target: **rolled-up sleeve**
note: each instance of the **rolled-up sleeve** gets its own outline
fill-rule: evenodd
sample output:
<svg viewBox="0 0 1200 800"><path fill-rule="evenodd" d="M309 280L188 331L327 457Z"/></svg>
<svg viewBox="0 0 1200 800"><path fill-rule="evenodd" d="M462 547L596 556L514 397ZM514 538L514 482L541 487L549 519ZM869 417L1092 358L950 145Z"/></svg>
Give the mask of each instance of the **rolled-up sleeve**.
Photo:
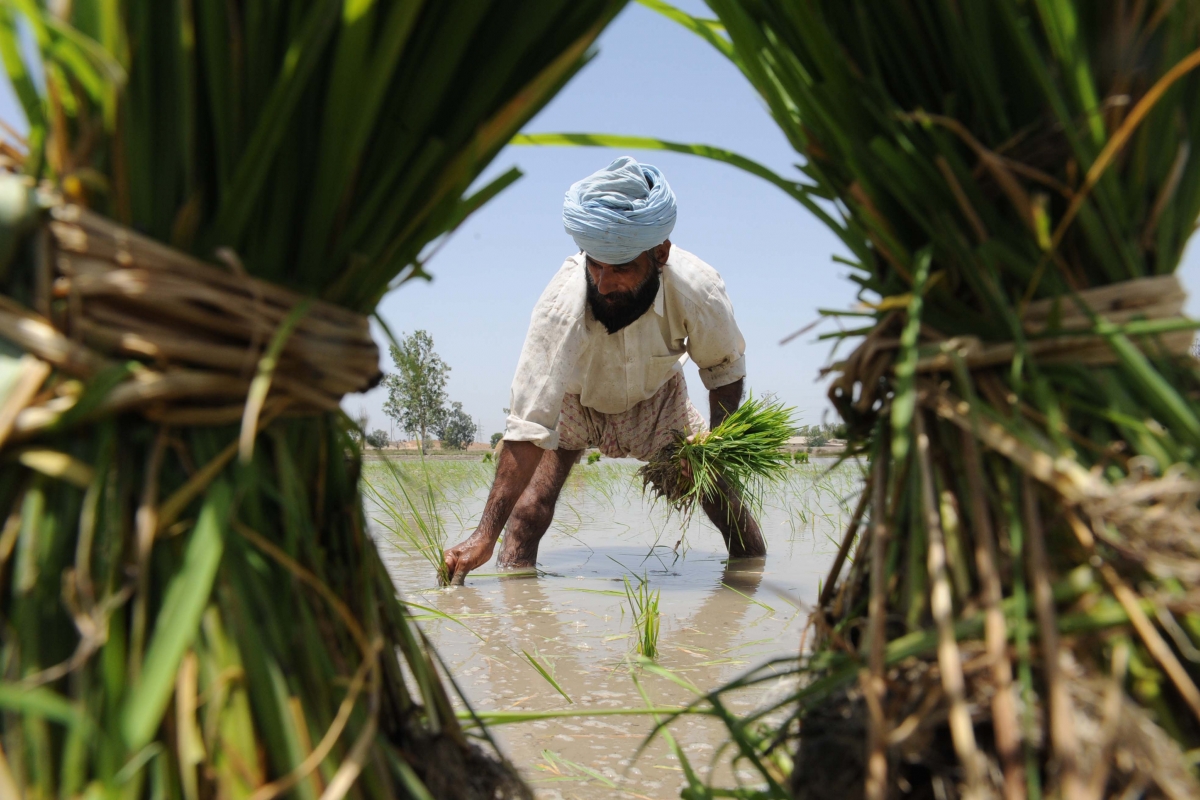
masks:
<svg viewBox="0 0 1200 800"><path fill-rule="evenodd" d="M710 291L705 301L697 304L689 311L687 349L689 356L699 369L699 374L704 385L709 391L743 379L746 375L745 342L735 320L732 304L722 283L718 283Z"/></svg>
<svg viewBox="0 0 1200 800"><path fill-rule="evenodd" d="M509 414L503 439L510 441L529 441L546 450L558 449L557 423L568 381L586 343L582 306L584 295L581 270L571 271L569 262L555 278L537 303L523 347L512 386Z"/></svg>

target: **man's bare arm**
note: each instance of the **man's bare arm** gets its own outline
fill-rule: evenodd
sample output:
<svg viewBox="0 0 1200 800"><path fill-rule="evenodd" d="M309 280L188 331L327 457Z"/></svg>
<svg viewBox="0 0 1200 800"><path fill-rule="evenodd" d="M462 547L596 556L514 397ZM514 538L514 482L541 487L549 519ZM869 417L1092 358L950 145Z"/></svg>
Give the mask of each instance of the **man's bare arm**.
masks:
<svg viewBox="0 0 1200 800"><path fill-rule="evenodd" d="M528 485L542 457L543 450L529 441L505 441L499 459L496 476L484 508L479 526L465 541L445 551L444 558L446 573L452 584L461 584L468 572L484 564L491 558L495 545L517 502Z"/></svg>
<svg viewBox="0 0 1200 800"><path fill-rule="evenodd" d="M744 380L740 379L732 383L710 390L709 394L710 416L710 429L714 429L719 425L734 411L740 406L744 389Z"/></svg>

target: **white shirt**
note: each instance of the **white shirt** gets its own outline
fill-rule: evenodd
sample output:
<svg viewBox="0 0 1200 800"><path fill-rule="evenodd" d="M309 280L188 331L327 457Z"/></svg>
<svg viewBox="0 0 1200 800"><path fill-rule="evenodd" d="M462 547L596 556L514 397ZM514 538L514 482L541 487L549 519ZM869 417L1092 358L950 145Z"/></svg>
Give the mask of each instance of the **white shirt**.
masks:
<svg viewBox="0 0 1200 800"><path fill-rule="evenodd" d="M705 262L674 245L660 275L660 288L651 310L630 325L612 334L593 316L586 300L585 258L581 253L567 259L536 304L512 386L510 409L504 439L512 441L530 441L549 451L558 447L557 421L565 394L579 394L583 406L608 414L620 413L653 396L676 372L681 372L684 354L698 365L704 386L711 390L745 378L745 342L735 322L733 309L720 275Z"/></svg>

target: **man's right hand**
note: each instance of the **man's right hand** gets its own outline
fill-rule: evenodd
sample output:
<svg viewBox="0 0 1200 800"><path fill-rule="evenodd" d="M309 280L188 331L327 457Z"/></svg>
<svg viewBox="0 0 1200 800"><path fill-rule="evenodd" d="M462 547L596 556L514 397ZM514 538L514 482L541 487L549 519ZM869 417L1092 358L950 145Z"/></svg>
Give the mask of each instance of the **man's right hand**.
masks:
<svg viewBox="0 0 1200 800"><path fill-rule="evenodd" d="M479 526L467 539L443 552L444 575L451 585L462 585L467 574L486 563L491 557L498 539L514 507L529 483L542 457L543 450L531 442L519 441L507 441L498 459L496 476L482 513Z"/></svg>
<svg viewBox="0 0 1200 800"><path fill-rule="evenodd" d="M462 542L444 551L444 561L445 573L451 585L463 585L466 575L471 571L487 563L494 551L495 541L476 530L472 535Z"/></svg>

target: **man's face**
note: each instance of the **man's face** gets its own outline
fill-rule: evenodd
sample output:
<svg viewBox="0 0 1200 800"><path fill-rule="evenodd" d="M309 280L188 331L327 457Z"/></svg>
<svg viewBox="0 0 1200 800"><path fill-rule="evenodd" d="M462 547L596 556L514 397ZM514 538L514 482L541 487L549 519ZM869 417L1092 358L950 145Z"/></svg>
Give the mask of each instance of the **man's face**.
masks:
<svg viewBox="0 0 1200 800"><path fill-rule="evenodd" d="M594 317L604 325L611 335L635 321L648 311L653 304L659 290L659 263L656 259L655 251L647 251L634 260L623 264L606 264L585 256L587 280L587 298Z"/></svg>

